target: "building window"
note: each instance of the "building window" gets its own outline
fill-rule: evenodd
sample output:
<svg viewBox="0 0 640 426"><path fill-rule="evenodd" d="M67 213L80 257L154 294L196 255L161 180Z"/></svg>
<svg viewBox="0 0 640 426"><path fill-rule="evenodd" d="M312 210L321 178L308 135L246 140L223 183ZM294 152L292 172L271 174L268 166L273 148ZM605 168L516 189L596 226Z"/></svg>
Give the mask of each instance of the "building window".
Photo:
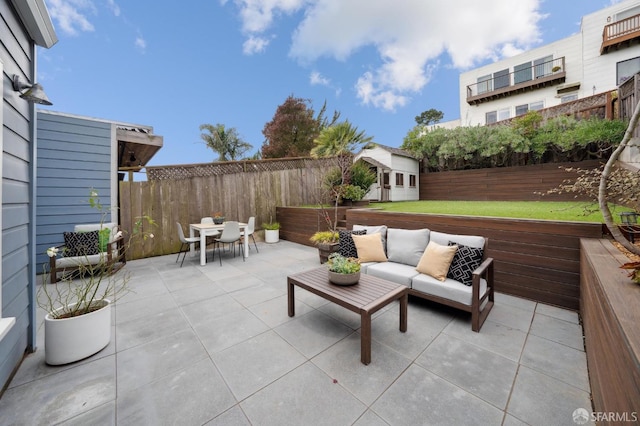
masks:
<svg viewBox="0 0 640 426"><path fill-rule="evenodd" d="M544 108L544 101L538 101L529 104L529 110L535 111L536 110L540 110Z"/></svg>
<svg viewBox="0 0 640 426"><path fill-rule="evenodd" d="M487 112L485 115L486 124L491 124L497 122L497 112L495 111L490 111L492 112Z"/></svg>
<svg viewBox="0 0 640 426"><path fill-rule="evenodd" d="M523 104L525 105L519 105L515 107L515 115L518 116L526 114L528 111L528 104Z"/></svg>
<svg viewBox="0 0 640 426"><path fill-rule="evenodd" d="M484 75L486 76L482 76L477 79L477 86L478 94L480 94L491 91L493 90L493 86L492 84L493 80L491 75Z"/></svg>
<svg viewBox="0 0 640 426"><path fill-rule="evenodd" d="M498 121L500 121L505 120L510 118L510 108L506 108L498 111Z"/></svg>
<svg viewBox="0 0 640 426"><path fill-rule="evenodd" d="M396 178L396 186L404 186L404 175L401 173L397 173L395 174Z"/></svg>
<svg viewBox="0 0 640 426"><path fill-rule="evenodd" d="M618 85L622 84L625 81L640 71L640 57L635 58L619 62L616 65L616 79Z"/></svg>
<svg viewBox="0 0 640 426"><path fill-rule="evenodd" d="M509 68L495 72L493 75L494 83L494 89L500 89L498 88L508 87L510 84Z"/></svg>
<svg viewBox="0 0 640 426"><path fill-rule="evenodd" d="M553 56L551 55L543 58L537 59L533 61L535 74L535 78L539 78L543 77L552 73L551 69L553 65Z"/></svg>
<svg viewBox="0 0 640 426"><path fill-rule="evenodd" d="M413 188L417 187L416 186L416 175L410 174L409 177L409 186Z"/></svg>
<svg viewBox="0 0 640 426"><path fill-rule="evenodd" d="M572 94L570 94L562 96L561 99L561 103L564 103L576 100L578 99L578 94L576 93Z"/></svg>
<svg viewBox="0 0 640 426"><path fill-rule="evenodd" d="M522 64L514 66L514 84L517 84L523 82L532 80L532 67L531 62L527 62Z"/></svg>

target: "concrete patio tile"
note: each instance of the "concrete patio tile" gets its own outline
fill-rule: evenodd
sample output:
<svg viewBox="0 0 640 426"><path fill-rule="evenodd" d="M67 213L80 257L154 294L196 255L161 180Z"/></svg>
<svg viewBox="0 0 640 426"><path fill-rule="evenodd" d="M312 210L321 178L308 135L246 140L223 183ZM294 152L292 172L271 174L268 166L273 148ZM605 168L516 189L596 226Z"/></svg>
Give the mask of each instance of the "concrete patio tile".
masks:
<svg viewBox="0 0 640 426"><path fill-rule="evenodd" d="M388 426L388 424L378 416L371 410L367 410L352 426Z"/></svg>
<svg viewBox="0 0 640 426"><path fill-rule="evenodd" d="M251 424L242 411L238 405L231 408L204 425L207 426L227 426L231 425L236 426L251 426Z"/></svg>
<svg viewBox="0 0 640 426"><path fill-rule="evenodd" d="M194 272L183 277L182 277L177 274L173 274L170 276L166 275L162 275L162 280L167 288L171 292L175 292L195 287L200 288L205 288L212 285L215 285L213 280L208 276L196 268L187 268Z"/></svg>
<svg viewBox="0 0 640 426"><path fill-rule="evenodd" d="M355 422L366 410L366 406L328 376L312 363L307 362L239 404L247 416L252 425L279 426L322 425L349 425Z"/></svg>
<svg viewBox="0 0 640 426"><path fill-rule="evenodd" d="M57 424L59 426L75 426L98 425L116 425L116 405L115 400L106 403L93 409L72 418L71 419Z"/></svg>
<svg viewBox="0 0 640 426"><path fill-rule="evenodd" d="M517 363L494 353L445 334L440 334L415 361L418 365L503 410L506 406L511 389L518 367Z"/></svg>
<svg viewBox="0 0 640 426"><path fill-rule="evenodd" d="M524 332L492 321L487 319L479 332L473 332L470 327L469 322L456 318L445 328L443 332L464 341L478 346L503 356L513 361L518 362L522 352L527 334Z"/></svg>
<svg viewBox="0 0 640 426"><path fill-rule="evenodd" d="M318 310L328 315L346 325L351 329L356 330L361 327L361 318L360 314L351 311L343 307L333 303L328 303L318 307ZM296 301L296 315L297 313L297 305L300 301ZM374 316L378 315L380 311L379 311L374 314Z"/></svg>
<svg viewBox="0 0 640 426"><path fill-rule="evenodd" d="M246 287L232 292L230 294L233 298L244 306L249 307L278 297L286 294L286 286L283 285L279 291L263 282L262 281L250 287Z"/></svg>
<svg viewBox="0 0 640 426"><path fill-rule="evenodd" d="M536 313L542 314L569 322L576 324L580 324L580 320L578 312L560 308L553 306L545 304L539 303L536 308Z"/></svg>
<svg viewBox="0 0 640 426"><path fill-rule="evenodd" d="M225 316L231 313L243 310L243 306L226 293L220 296L206 299L181 307L181 309L189 322L193 327L206 323L210 323L217 318L221 316Z"/></svg>
<svg viewBox="0 0 640 426"><path fill-rule="evenodd" d="M487 319L502 324L508 327L523 331L525 333L529 331L534 315L534 311L522 309L508 304L499 304L495 303Z"/></svg>
<svg viewBox="0 0 640 426"><path fill-rule="evenodd" d="M191 328L178 307L170 310L157 313L147 316L118 324L115 336L115 341L118 351L122 351L175 333Z"/></svg>
<svg viewBox="0 0 640 426"><path fill-rule="evenodd" d="M247 273L241 269L235 267L235 266L227 264L220 267L218 262L214 263L208 263L203 267L198 267L198 270L206 276L211 280L215 282L216 281L235 280L237 277L246 275Z"/></svg>
<svg viewBox="0 0 640 426"><path fill-rule="evenodd" d="M359 333L354 333L321 353L312 359L312 362L320 368L361 401L368 405L375 401L409 365L411 361L392 349L375 341L372 342L372 350L371 363L367 365L361 364L361 337Z"/></svg>
<svg viewBox="0 0 640 426"><path fill-rule="evenodd" d="M128 302L124 300L116 302L115 307L116 308L115 317L116 324L124 322L128 322L136 319L154 315L165 311L177 308L177 305L171 295L168 292L163 294L149 297Z"/></svg>
<svg viewBox="0 0 640 426"><path fill-rule="evenodd" d="M508 414L507 414L503 422L502 426L529 426L529 424L521 421L518 419Z"/></svg>
<svg viewBox="0 0 640 426"><path fill-rule="evenodd" d="M123 393L138 388L174 372L181 370L185 366L184 360L188 358L193 363L209 357L207 353L192 329L187 329L120 352L117 357L117 393Z"/></svg>
<svg viewBox="0 0 640 426"><path fill-rule="evenodd" d="M283 295L249 307L248 308L251 312L272 328L289 321L293 320L298 316L304 315L315 309L300 301L296 301L295 310L296 308L296 317L288 317L287 300L287 295Z"/></svg>
<svg viewBox="0 0 640 426"><path fill-rule="evenodd" d="M307 314L300 316L296 315L296 319L277 326L274 330L309 359L313 357L355 331L345 325L320 311L315 310Z"/></svg>
<svg viewBox="0 0 640 426"><path fill-rule="evenodd" d="M200 323L193 328L209 354L213 354L258 335L268 330L268 326L254 315L247 310L243 310L231 312L205 323Z"/></svg>
<svg viewBox="0 0 640 426"><path fill-rule="evenodd" d="M242 400L266 386L307 361L300 353L275 332L269 331L212 355L213 361L238 401Z"/></svg>
<svg viewBox="0 0 640 426"><path fill-rule="evenodd" d="M195 363L187 363L188 367L158 380L147 385L142 393L138 388L118 396L117 405L117 425L157 425L162 424L201 425L217 416L232 407L236 402L224 381L210 359L206 359Z"/></svg>
<svg viewBox="0 0 640 426"><path fill-rule="evenodd" d="M399 304L395 304L393 308L385 311L379 316L372 320L372 339L392 348L409 359L415 359L442 331L453 320L453 316L448 310L434 310L427 306L410 302L408 307L407 322L407 332L399 332Z"/></svg>
<svg viewBox="0 0 640 426"><path fill-rule="evenodd" d="M503 417L503 412L495 407L417 365L412 364L370 408L390 425L499 425Z"/></svg>
<svg viewBox="0 0 640 426"><path fill-rule="evenodd" d="M232 278L218 279L214 280L215 283L231 295L236 292L241 290L258 286L265 284L258 276L244 273L246 274L239 275Z"/></svg>
<svg viewBox="0 0 640 426"><path fill-rule="evenodd" d="M8 389L0 400L1 423L9 425L31 425L36 418L39 424L48 425L64 421L116 399L115 360L115 355L96 360L26 384ZM25 402L29 402L28 409L23 409Z"/></svg>
<svg viewBox="0 0 640 426"><path fill-rule="evenodd" d="M503 304L515 307L527 311L534 312L536 308L537 302L507 294L498 292L495 292L494 297L494 306Z"/></svg>
<svg viewBox="0 0 640 426"><path fill-rule="evenodd" d="M530 335L527 340L520 363L557 379L588 392L590 391L589 380L587 370L587 362L585 352L533 335Z"/></svg>
<svg viewBox="0 0 640 426"><path fill-rule="evenodd" d="M535 314L530 333L537 336L542 337L555 342L560 343L579 350L584 351L583 329L581 325L571 322L566 321L541 314Z"/></svg>
<svg viewBox="0 0 640 426"><path fill-rule="evenodd" d="M171 294L178 306L183 306L225 294L225 291L216 284L205 277L205 280L201 280L197 285L174 290L172 290Z"/></svg>
<svg viewBox="0 0 640 426"><path fill-rule="evenodd" d="M573 424L572 413L579 408L584 408L591 413L591 402L589 393L555 379L547 375L533 370L525 366L520 366L509 403L506 411L519 420L531 425L539 425L543 426L550 425Z"/></svg>

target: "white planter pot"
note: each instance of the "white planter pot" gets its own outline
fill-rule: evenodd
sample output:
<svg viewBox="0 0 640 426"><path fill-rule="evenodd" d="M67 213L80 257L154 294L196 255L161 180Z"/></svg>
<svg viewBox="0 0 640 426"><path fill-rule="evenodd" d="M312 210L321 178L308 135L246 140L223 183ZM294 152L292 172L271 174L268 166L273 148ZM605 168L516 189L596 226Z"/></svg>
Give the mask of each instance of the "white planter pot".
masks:
<svg viewBox="0 0 640 426"><path fill-rule="evenodd" d="M88 357L100 351L109 344L111 337L111 302L105 299L97 302L104 305L99 309L87 314L75 317L60 319L55 319L48 313L45 318L45 360L48 365L61 365L77 361Z"/></svg>
<svg viewBox="0 0 640 426"><path fill-rule="evenodd" d="M279 240L279 230L265 230L265 242L268 243L277 243Z"/></svg>

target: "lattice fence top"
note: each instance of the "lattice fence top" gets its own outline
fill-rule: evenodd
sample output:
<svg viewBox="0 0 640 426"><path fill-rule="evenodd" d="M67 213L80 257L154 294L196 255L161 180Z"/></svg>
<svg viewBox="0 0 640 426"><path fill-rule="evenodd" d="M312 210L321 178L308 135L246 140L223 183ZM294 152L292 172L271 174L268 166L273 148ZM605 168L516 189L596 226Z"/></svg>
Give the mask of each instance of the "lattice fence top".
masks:
<svg viewBox="0 0 640 426"><path fill-rule="evenodd" d="M331 159L315 159L308 157L302 157L300 158L291 158L256 160L249 160L193 164L146 167L147 178L149 181L154 180L176 180L187 179L195 177L204 177L229 174L259 172L311 168L319 168L330 167L334 165L335 160Z"/></svg>

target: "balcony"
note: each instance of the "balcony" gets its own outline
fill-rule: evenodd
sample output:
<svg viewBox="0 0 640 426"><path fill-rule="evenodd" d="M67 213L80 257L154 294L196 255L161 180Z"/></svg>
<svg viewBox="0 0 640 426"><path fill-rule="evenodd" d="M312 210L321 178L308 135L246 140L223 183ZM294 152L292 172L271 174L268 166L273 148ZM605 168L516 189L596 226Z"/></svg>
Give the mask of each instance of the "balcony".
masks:
<svg viewBox="0 0 640 426"><path fill-rule="evenodd" d="M601 55L606 54L612 51L618 50L640 42L640 14L638 14L622 20L606 25L603 31L603 39L600 51Z"/></svg>
<svg viewBox="0 0 640 426"><path fill-rule="evenodd" d="M520 93L536 90L540 88L559 84L564 82L566 77L565 66L565 58L561 57L512 72L508 74L500 75L493 74L493 78L488 79L467 86L467 103L471 105L475 105L486 102Z"/></svg>

